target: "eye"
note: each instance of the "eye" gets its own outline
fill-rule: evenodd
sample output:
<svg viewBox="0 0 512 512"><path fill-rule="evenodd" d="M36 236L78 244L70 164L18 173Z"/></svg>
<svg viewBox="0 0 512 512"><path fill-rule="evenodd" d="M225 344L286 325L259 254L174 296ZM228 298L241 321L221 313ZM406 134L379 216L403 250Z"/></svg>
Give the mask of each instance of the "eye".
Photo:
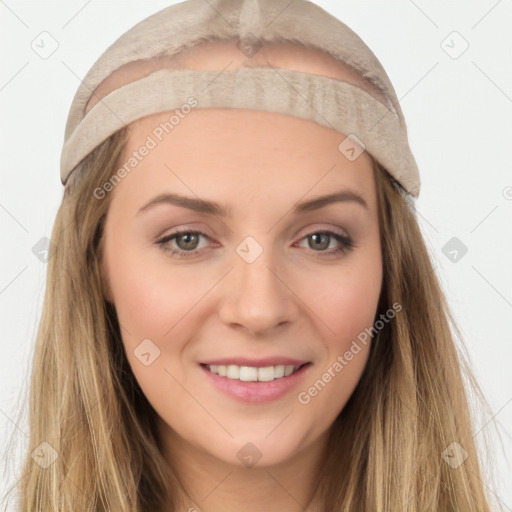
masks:
<svg viewBox="0 0 512 512"><path fill-rule="evenodd" d="M313 249L316 252L320 252L319 256L328 256L337 255L343 253L347 253L355 247L355 245L351 238L347 235L328 230L321 230L310 233L301 240L306 240L309 248ZM337 243L338 247L330 248L332 249L327 251L324 249L328 249L332 242Z"/></svg>
<svg viewBox="0 0 512 512"><path fill-rule="evenodd" d="M157 244L166 252L179 256L188 257L196 254L200 252L197 248L200 238L203 237L210 239L207 235L199 231L181 230L168 235L157 241ZM169 245L172 240L178 247L176 250L173 246Z"/></svg>

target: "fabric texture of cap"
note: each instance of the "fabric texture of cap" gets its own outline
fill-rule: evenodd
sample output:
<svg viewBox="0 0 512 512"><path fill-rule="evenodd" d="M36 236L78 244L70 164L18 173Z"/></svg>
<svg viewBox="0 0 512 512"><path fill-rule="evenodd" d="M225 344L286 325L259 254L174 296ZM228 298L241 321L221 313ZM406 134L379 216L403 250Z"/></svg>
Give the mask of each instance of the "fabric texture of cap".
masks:
<svg viewBox="0 0 512 512"><path fill-rule="evenodd" d="M382 65L361 38L340 21L312 2L305 0L233 0L188 0L164 9L140 22L116 40L98 59L84 78L74 97L68 116L61 158L61 180L64 185L76 166L89 154L116 131L145 116L175 110L187 105L197 108L227 108L257 110L284 114L311 121L335 130L341 133L339 149L349 160L354 159L364 150L371 154L411 196L419 197L420 181L417 165L409 146L406 124L394 89ZM265 44L288 42L319 50L355 72L367 86L358 85L335 77L270 66L245 66L234 69L189 69L181 67L178 59L171 66L159 63L203 42L214 40L226 41L239 39L239 48L249 60ZM123 67L135 62L152 62L152 66L134 80L128 81L104 95L97 93L99 85L116 73L121 76Z"/></svg>

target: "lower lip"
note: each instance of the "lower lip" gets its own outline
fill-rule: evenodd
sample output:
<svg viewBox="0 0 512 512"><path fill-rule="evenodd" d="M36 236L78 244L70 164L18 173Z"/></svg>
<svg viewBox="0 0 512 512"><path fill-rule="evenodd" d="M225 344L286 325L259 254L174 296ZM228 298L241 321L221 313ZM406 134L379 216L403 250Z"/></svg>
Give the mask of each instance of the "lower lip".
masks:
<svg viewBox="0 0 512 512"><path fill-rule="evenodd" d="M200 365L200 367L215 387L232 397L238 400L249 403L263 403L279 399L293 389L303 378L308 371L312 363L308 363L300 368L298 371L286 377L279 378L269 382L257 382L253 381L247 382L242 381L220 376L211 372L204 366Z"/></svg>

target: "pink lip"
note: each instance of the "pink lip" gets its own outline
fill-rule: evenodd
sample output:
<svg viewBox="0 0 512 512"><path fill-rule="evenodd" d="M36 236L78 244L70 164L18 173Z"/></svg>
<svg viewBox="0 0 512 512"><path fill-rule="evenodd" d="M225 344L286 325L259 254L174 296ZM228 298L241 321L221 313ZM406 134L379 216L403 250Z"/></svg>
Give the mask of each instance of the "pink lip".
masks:
<svg viewBox="0 0 512 512"><path fill-rule="evenodd" d="M308 361L294 359L286 357L270 357L258 359L252 359L245 357L231 357L231 358L203 361L199 364L210 365L231 365L255 367L265 367L281 365L287 365L300 366L307 363Z"/></svg>
<svg viewBox="0 0 512 512"><path fill-rule="evenodd" d="M276 379L270 382L245 382L220 376L209 371L205 365L201 364L200 368L215 387L233 398L246 403L262 403L267 402L281 398L293 389L303 379L305 374L309 371L311 364L307 363L291 375ZM272 364L264 363L256 367L272 366ZM248 366L256 366L253 361Z"/></svg>

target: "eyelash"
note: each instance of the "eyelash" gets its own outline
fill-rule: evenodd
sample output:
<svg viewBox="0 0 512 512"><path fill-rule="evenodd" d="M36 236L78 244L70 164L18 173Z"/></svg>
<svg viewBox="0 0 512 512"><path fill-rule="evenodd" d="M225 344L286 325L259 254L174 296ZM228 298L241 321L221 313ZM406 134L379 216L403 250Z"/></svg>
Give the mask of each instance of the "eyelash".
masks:
<svg viewBox="0 0 512 512"><path fill-rule="evenodd" d="M339 254L346 254L356 247L353 241L349 236L340 234L329 230L319 230L317 231L313 231L303 237L301 240L305 239L315 234L320 235L324 234L329 236L341 243L341 246L333 250L327 251L312 251L320 253L318 257L333 257ZM166 245L169 242L183 234L198 235L204 236L205 238L210 239L205 233L198 231L185 229L181 230L178 230L164 237L155 243L166 253L170 253L171 257L183 257L185 258L192 257L198 254L202 250L183 251L170 248Z"/></svg>

